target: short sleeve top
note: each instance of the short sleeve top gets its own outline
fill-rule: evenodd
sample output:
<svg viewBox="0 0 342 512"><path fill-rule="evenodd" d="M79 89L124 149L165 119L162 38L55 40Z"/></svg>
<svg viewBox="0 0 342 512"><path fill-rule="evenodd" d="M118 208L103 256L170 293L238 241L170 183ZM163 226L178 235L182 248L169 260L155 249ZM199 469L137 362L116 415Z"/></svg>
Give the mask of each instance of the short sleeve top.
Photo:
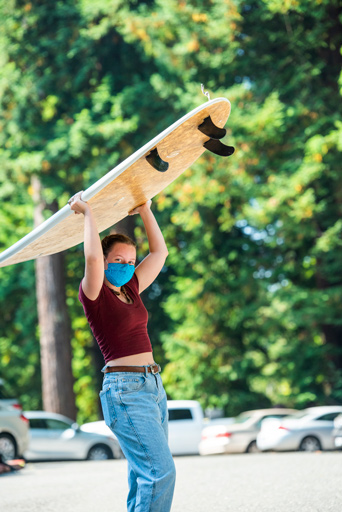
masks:
<svg viewBox="0 0 342 512"><path fill-rule="evenodd" d="M83 306L84 311L95 338L104 357L106 363L111 360L131 355L147 352L152 352L152 348L147 329L148 317L148 313L141 299L139 292L139 282L135 273L131 280L125 284L125 288L133 301L133 304L127 304L121 301L104 282L98 297L94 300L90 300L84 293L81 281L79 289L79 299Z"/></svg>

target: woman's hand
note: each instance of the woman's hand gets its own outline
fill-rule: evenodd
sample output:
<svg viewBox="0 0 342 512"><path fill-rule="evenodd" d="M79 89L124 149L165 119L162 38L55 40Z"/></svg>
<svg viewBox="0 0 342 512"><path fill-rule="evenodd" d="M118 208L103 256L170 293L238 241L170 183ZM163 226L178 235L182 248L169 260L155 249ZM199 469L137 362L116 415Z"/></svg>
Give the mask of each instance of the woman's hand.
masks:
<svg viewBox="0 0 342 512"><path fill-rule="evenodd" d="M149 200L145 203L144 204L139 206L132 210L128 213L129 215L140 214L145 210L150 210L152 202L151 198L150 200Z"/></svg>
<svg viewBox="0 0 342 512"><path fill-rule="evenodd" d="M85 214L89 206L86 202L81 199L81 194L82 196L83 191L80 191L73 196L69 199L68 203L71 209L72 210L77 214Z"/></svg>

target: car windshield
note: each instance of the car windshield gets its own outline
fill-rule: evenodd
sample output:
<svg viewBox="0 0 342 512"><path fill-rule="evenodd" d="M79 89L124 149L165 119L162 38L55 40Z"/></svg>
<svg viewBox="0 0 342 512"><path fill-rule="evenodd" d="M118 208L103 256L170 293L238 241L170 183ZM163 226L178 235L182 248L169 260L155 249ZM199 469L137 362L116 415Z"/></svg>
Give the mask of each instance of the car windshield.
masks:
<svg viewBox="0 0 342 512"><path fill-rule="evenodd" d="M284 419L301 419L309 415L307 411L299 411L299 412L285 416Z"/></svg>
<svg viewBox="0 0 342 512"><path fill-rule="evenodd" d="M247 422L248 420L252 418L252 415L248 414L241 414L235 418L234 423L239 423L239 424Z"/></svg>

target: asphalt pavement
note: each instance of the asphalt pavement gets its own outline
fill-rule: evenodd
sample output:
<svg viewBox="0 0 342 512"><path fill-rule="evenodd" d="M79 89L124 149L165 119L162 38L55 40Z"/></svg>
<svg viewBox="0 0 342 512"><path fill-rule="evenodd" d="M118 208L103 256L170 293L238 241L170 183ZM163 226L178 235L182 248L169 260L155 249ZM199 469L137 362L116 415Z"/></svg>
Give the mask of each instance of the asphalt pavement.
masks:
<svg viewBox="0 0 342 512"><path fill-rule="evenodd" d="M272 453L198 457L176 457L177 479L176 488L172 512L342 512L342 452L318 453L297 453ZM0 476L0 511L8 512L126 512L125 504L127 489L125 459L99 462L61 462L31 463L18 473Z"/></svg>

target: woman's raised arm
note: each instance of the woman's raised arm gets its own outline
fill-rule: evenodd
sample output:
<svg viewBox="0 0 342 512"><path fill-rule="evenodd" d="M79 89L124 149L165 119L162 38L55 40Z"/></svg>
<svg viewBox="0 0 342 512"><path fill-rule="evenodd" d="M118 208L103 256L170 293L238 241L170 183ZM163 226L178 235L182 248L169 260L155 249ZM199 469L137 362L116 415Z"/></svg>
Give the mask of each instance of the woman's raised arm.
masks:
<svg viewBox="0 0 342 512"><path fill-rule="evenodd" d="M96 224L91 208L88 203L84 202L81 198L82 192L79 192L69 200L69 204L72 210L77 214L84 214L84 243L85 265L85 275L82 284L82 288L86 296L91 300L95 300L98 296L102 287L104 278L104 258L101 243Z"/></svg>
<svg viewBox="0 0 342 512"><path fill-rule="evenodd" d="M139 213L143 221L149 244L149 253L137 267L136 272L139 282L139 293L145 290L156 278L160 272L165 262L168 252L163 235L155 218L150 208L151 204L151 200L130 212L130 215Z"/></svg>

